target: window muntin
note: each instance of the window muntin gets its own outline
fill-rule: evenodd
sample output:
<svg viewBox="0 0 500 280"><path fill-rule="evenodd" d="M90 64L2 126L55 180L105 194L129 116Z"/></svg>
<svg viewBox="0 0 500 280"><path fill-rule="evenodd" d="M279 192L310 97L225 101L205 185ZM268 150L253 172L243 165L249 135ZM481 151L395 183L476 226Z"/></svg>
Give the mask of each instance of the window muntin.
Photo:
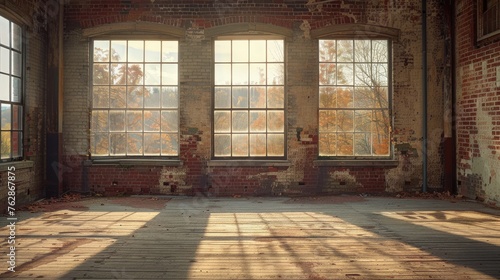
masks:
<svg viewBox="0 0 500 280"><path fill-rule="evenodd" d="M1 16L0 17L0 108L1 112L0 129L1 129L0 136L0 155L1 161L6 161L14 159L18 159L22 157L23 121L23 90L24 84L23 69L24 57L22 37L22 28L13 22Z"/></svg>
<svg viewBox="0 0 500 280"><path fill-rule="evenodd" d="M319 40L319 157L340 157L361 158L386 157L390 156L390 74L390 45L388 40Z"/></svg>
<svg viewBox="0 0 500 280"><path fill-rule="evenodd" d="M179 153L179 123L178 56L178 41L142 40L94 40L93 45L92 68L92 97L91 136L91 156L133 157L138 156L159 156L176 157Z"/></svg>
<svg viewBox="0 0 500 280"><path fill-rule="evenodd" d="M213 128L214 132L213 147L213 153L215 158L283 158L285 154L285 128L284 49L284 40L267 40L215 40L214 45L214 97Z"/></svg>

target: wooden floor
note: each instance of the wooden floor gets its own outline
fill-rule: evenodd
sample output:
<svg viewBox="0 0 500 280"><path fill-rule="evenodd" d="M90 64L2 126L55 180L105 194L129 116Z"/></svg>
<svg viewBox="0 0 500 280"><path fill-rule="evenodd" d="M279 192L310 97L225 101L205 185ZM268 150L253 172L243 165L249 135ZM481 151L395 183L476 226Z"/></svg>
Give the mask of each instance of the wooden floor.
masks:
<svg viewBox="0 0 500 280"><path fill-rule="evenodd" d="M477 203L461 201L455 202L435 200L340 196L320 199L256 198L163 198L155 199L139 197L116 199L100 198L65 204L61 207L37 213L23 212L18 214L19 219L16 229L16 272L7 272L7 239L0 240L2 249L0 278L15 279L219 279L306 279L310 280L345 279L500 279L500 212ZM1 217L2 236L7 236L6 217Z"/></svg>

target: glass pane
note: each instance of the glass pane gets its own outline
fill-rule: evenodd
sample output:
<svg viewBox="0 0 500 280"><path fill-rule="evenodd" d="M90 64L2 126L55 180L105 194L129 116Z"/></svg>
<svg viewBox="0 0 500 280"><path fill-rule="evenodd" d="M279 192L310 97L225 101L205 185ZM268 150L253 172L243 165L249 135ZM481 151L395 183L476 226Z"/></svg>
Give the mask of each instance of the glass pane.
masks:
<svg viewBox="0 0 500 280"><path fill-rule="evenodd" d="M94 86L93 89L93 102L92 104L93 108L108 108L110 104L109 99L109 87L107 86Z"/></svg>
<svg viewBox="0 0 500 280"><path fill-rule="evenodd" d="M387 64L373 64L372 68L373 74L373 82L375 86L387 86L388 84L388 68Z"/></svg>
<svg viewBox="0 0 500 280"><path fill-rule="evenodd" d="M372 61L375 62L388 62L388 41L384 40L373 40L372 43Z"/></svg>
<svg viewBox="0 0 500 280"><path fill-rule="evenodd" d="M128 87L127 102L127 107L130 108L143 108L143 87L141 86L138 86L134 87Z"/></svg>
<svg viewBox="0 0 500 280"><path fill-rule="evenodd" d="M337 99L337 108L352 108L353 104L353 88L349 87L338 87L337 89L336 87Z"/></svg>
<svg viewBox="0 0 500 280"><path fill-rule="evenodd" d="M113 132L124 132L125 130L125 111L110 111L109 114L109 123L110 131Z"/></svg>
<svg viewBox="0 0 500 280"><path fill-rule="evenodd" d="M22 120L23 112L22 114L23 108L24 107L17 105L12 105L12 129L15 130L22 130L23 124Z"/></svg>
<svg viewBox="0 0 500 280"><path fill-rule="evenodd" d="M387 110L377 110L373 112L372 127L372 131L373 133L382 134L388 134L390 129L389 130L390 124L389 111Z"/></svg>
<svg viewBox="0 0 500 280"><path fill-rule="evenodd" d="M374 103L374 107L377 108L388 108L389 104L388 101L388 88L386 87L374 87L373 89Z"/></svg>
<svg viewBox="0 0 500 280"><path fill-rule="evenodd" d="M148 110L144 110L144 131L147 132L159 132L160 130L160 111L152 110L153 111Z"/></svg>
<svg viewBox="0 0 500 280"><path fill-rule="evenodd" d="M144 80L145 85L160 85L160 64L146 64L145 67L145 82ZM168 78L171 75L167 75ZM166 66L168 65L163 65Z"/></svg>
<svg viewBox="0 0 500 280"><path fill-rule="evenodd" d="M250 156L266 156L266 134L251 134L250 137Z"/></svg>
<svg viewBox="0 0 500 280"><path fill-rule="evenodd" d="M353 66L352 64L348 64L342 63L344 64L339 63L338 65L337 63L337 84L340 85L353 85L354 83L354 77Z"/></svg>
<svg viewBox="0 0 500 280"><path fill-rule="evenodd" d="M11 105L9 104L1 104L1 129L4 130L11 130L12 128L12 112Z"/></svg>
<svg viewBox="0 0 500 280"><path fill-rule="evenodd" d="M179 144L178 135L176 134L161 134L161 154L165 156L177 156L179 152L178 151Z"/></svg>
<svg viewBox="0 0 500 280"><path fill-rule="evenodd" d="M280 63L271 63L273 64L268 64L267 71L267 84L270 85L284 85L284 64Z"/></svg>
<svg viewBox="0 0 500 280"><path fill-rule="evenodd" d="M128 62L143 62L144 60L144 41L128 41Z"/></svg>
<svg viewBox="0 0 500 280"><path fill-rule="evenodd" d="M215 62L230 62L231 60L231 41L215 41L214 46L215 58Z"/></svg>
<svg viewBox="0 0 500 280"><path fill-rule="evenodd" d="M355 113L355 131L358 132L370 132L371 130L372 116L372 111L370 110L356 110Z"/></svg>
<svg viewBox="0 0 500 280"><path fill-rule="evenodd" d="M125 108L126 106L126 87L122 86L113 86L111 87L110 88L110 108Z"/></svg>
<svg viewBox="0 0 500 280"><path fill-rule="evenodd" d="M235 62L248 62L248 40L236 40L232 41L232 61Z"/></svg>
<svg viewBox="0 0 500 280"><path fill-rule="evenodd" d="M336 62L336 41L334 40L320 40L319 43L319 56L320 62Z"/></svg>
<svg viewBox="0 0 500 280"><path fill-rule="evenodd" d="M266 87L250 87L250 108L266 108Z"/></svg>
<svg viewBox="0 0 500 280"><path fill-rule="evenodd" d="M253 62L266 62L266 41L264 40L250 40L250 61Z"/></svg>
<svg viewBox="0 0 500 280"><path fill-rule="evenodd" d="M160 155L161 151L160 133L145 133L144 136L144 155Z"/></svg>
<svg viewBox="0 0 500 280"><path fill-rule="evenodd" d="M176 87L162 87L162 93L161 100L162 108L178 108L179 97L178 96L178 88Z"/></svg>
<svg viewBox="0 0 500 280"><path fill-rule="evenodd" d="M1 158L3 159L12 157L11 156L12 143L11 140L11 132L6 132L2 131L1 134Z"/></svg>
<svg viewBox="0 0 500 280"><path fill-rule="evenodd" d="M267 43L267 61L270 62L284 62L284 47L283 40L268 40Z"/></svg>
<svg viewBox="0 0 500 280"><path fill-rule="evenodd" d="M92 112L92 131L95 132L107 132L109 131L108 112L109 111L101 110L95 110L93 111Z"/></svg>
<svg viewBox="0 0 500 280"><path fill-rule="evenodd" d="M215 100L214 104L215 108L231 108L231 88L227 87L215 87Z"/></svg>
<svg viewBox="0 0 500 280"><path fill-rule="evenodd" d="M94 50L93 54L94 58L93 62L108 62L109 60L109 41L105 40L104 41L100 40L95 40L94 43Z"/></svg>
<svg viewBox="0 0 500 280"><path fill-rule="evenodd" d="M127 70L126 64L111 64L111 84L116 85L124 85L126 84Z"/></svg>
<svg viewBox="0 0 500 280"><path fill-rule="evenodd" d="M9 28L10 30L9 26L10 22L5 18L1 16L0 17L0 44L6 45L6 46L10 47L10 42L9 33L10 35Z"/></svg>
<svg viewBox="0 0 500 280"><path fill-rule="evenodd" d="M109 83L109 64L94 64L93 67L93 84L96 85L108 85Z"/></svg>
<svg viewBox="0 0 500 280"><path fill-rule="evenodd" d="M168 111L162 111L161 114L161 131L164 132L177 132L178 130L178 111L176 110L170 110Z"/></svg>
<svg viewBox="0 0 500 280"><path fill-rule="evenodd" d="M215 67L215 85L230 85L231 83L231 65L229 64L216 64Z"/></svg>
<svg viewBox="0 0 500 280"><path fill-rule="evenodd" d="M215 135L214 136L214 155L217 156L231 156L231 135L229 134L217 134Z"/></svg>
<svg viewBox="0 0 500 280"><path fill-rule="evenodd" d="M319 131L322 132L326 132L328 131L333 132L337 131L336 111L328 110L320 110L319 113Z"/></svg>
<svg viewBox="0 0 500 280"><path fill-rule="evenodd" d="M22 86L21 80L20 78L12 77L11 82L12 89L11 90L11 101L16 102L21 102L22 92L21 84Z"/></svg>
<svg viewBox="0 0 500 280"><path fill-rule="evenodd" d="M338 141L337 144L338 148L337 153L340 156L352 156L353 154L353 134L351 133L339 133L337 136Z"/></svg>
<svg viewBox="0 0 500 280"><path fill-rule="evenodd" d="M319 90L319 107L322 108L336 108L337 106L337 96L336 91L334 87L320 87Z"/></svg>
<svg viewBox="0 0 500 280"><path fill-rule="evenodd" d="M110 155L125 155L126 153L126 137L125 133L111 133L110 136Z"/></svg>
<svg viewBox="0 0 500 280"><path fill-rule="evenodd" d="M127 131L130 132L142 132L143 130L143 112L141 111L127 111Z"/></svg>
<svg viewBox="0 0 500 280"><path fill-rule="evenodd" d="M160 87L145 87L144 90L144 107L147 108L159 108L160 106Z"/></svg>
<svg viewBox="0 0 500 280"><path fill-rule="evenodd" d="M233 64L232 67L232 85L248 85L248 64Z"/></svg>
<svg viewBox="0 0 500 280"><path fill-rule="evenodd" d="M248 141L248 135L246 134L233 134L232 137L232 156L237 156L235 157L242 156L248 156L249 152Z"/></svg>
<svg viewBox="0 0 500 280"><path fill-rule="evenodd" d="M269 156L284 156L284 138L283 134L269 134L267 140L268 157Z"/></svg>
<svg viewBox="0 0 500 280"><path fill-rule="evenodd" d="M0 100L9 101L10 101L10 80L8 75L0 74Z"/></svg>
<svg viewBox="0 0 500 280"><path fill-rule="evenodd" d="M358 62L371 62L371 41L369 40L356 40L354 41L355 47L355 53L354 51L355 57L355 61Z"/></svg>
<svg viewBox="0 0 500 280"><path fill-rule="evenodd" d="M215 111L214 114L214 130L216 133L219 132L230 132L231 130L231 116L230 111Z"/></svg>
<svg viewBox="0 0 500 280"><path fill-rule="evenodd" d="M165 85L178 85L178 65L176 64L162 64L162 84Z"/></svg>
<svg viewBox="0 0 500 280"><path fill-rule="evenodd" d="M336 144L337 140L336 138L336 134L330 133L320 133L319 136L319 155L322 156L335 156L336 154Z"/></svg>
<svg viewBox="0 0 500 280"><path fill-rule="evenodd" d="M358 86L370 86L372 85L372 81L371 64L363 64L359 63L361 64L356 64L355 69L355 85Z"/></svg>
<svg viewBox="0 0 500 280"><path fill-rule="evenodd" d="M253 132L266 132L266 111L250 111L250 131Z"/></svg>
<svg viewBox="0 0 500 280"><path fill-rule="evenodd" d="M320 63L319 66L319 84L322 85L335 85L336 83L336 64L332 63Z"/></svg>
<svg viewBox="0 0 500 280"><path fill-rule="evenodd" d="M159 41L145 41L145 62L160 62L161 60L161 42Z"/></svg>
<svg viewBox="0 0 500 280"><path fill-rule="evenodd" d="M262 63L262 64L251 63L253 64L250 64L250 84L253 85L265 85L266 83L266 64Z"/></svg>
<svg viewBox="0 0 500 280"><path fill-rule="evenodd" d="M371 134L369 133L357 133L355 134L354 135L354 151L355 155L371 155Z"/></svg>
<svg viewBox="0 0 500 280"><path fill-rule="evenodd" d="M374 93L370 87L357 87L355 88L354 97L354 107L357 108L372 108L377 100L376 96L374 96Z"/></svg>
<svg viewBox="0 0 500 280"><path fill-rule="evenodd" d="M248 108L248 88L246 87L233 87L232 90L232 102L233 108Z"/></svg>
<svg viewBox="0 0 500 280"><path fill-rule="evenodd" d="M12 157L14 158L22 156L22 133L20 132L13 132L11 133L12 141Z"/></svg>
<svg viewBox="0 0 500 280"><path fill-rule="evenodd" d="M379 156L388 156L390 153L390 139L388 131L387 133L380 133L372 134L372 136L373 154Z"/></svg>
<svg viewBox="0 0 500 280"><path fill-rule="evenodd" d="M128 85L142 85L144 78L143 80L144 73L143 69L144 65L142 64L130 64L128 65L127 74L127 81Z"/></svg>
<svg viewBox="0 0 500 280"><path fill-rule="evenodd" d="M268 132L283 132L284 130L284 112L282 111L268 111L267 126L268 124Z"/></svg>
<svg viewBox="0 0 500 280"><path fill-rule="evenodd" d="M109 140L109 135L106 133L96 133L93 135L93 139L89 142L91 142L91 151L92 155L97 156L105 156L109 155L109 149L110 145Z"/></svg>
<svg viewBox="0 0 500 280"><path fill-rule="evenodd" d="M178 62L178 42L176 41L163 41L162 44L162 62Z"/></svg>
<svg viewBox="0 0 500 280"><path fill-rule="evenodd" d="M267 96L267 104L268 108L284 108L284 87L280 86L276 87L268 87Z"/></svg>
<svg viewBox="0 0 500 280"><path fill-rule="evenodd" d="M337 43L337 61L340 62L353 62L353 41L351 40L338 40Z"/></svg>
<svg viewBox="0 0 500 280"><path fill-rule="evenodd" d="M111 41L112 54L111 61L116 62L126 62L127 56L127 52L126 54L127 48L127 42L125 41Z"/></svg>
<svg viewBox="0 0 500 280"><path fill-rule="evenodd" d="M337 121L338 131L343 132L352 132L354 127L353 122L354 112L350 110L341 110L337 111Z"/></svg>
<svg viewBox="0 0 500 280"><path fill-rule="evenodd" d="M6 48L0 47L0 71L6 73L6 74L10 74L10 51Z"/></svg>
<svg viewBox="0 0 500 280"><path fill-rule="evenodd" d="M248 112L246 111L233 111L232 114L232 131L235 132L248 132Z"/></svg>
<svg viewBox="0 0 500 280"><path fill-rule="evenodd" d="M143 142L142 133L127 133L127 155L142 155L143 153Z"/></svg>

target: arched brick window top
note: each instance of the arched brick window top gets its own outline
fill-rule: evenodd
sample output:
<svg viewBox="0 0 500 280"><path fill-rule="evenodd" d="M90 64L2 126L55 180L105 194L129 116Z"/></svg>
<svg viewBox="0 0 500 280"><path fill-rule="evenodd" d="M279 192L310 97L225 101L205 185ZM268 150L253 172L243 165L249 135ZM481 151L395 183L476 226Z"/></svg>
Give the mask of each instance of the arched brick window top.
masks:
<svg viewBox="0 0 500 280"><path fill-rule="evenodd" d="M147 22L127 22L123 23L116 23L103 25L86 29L84 29L83 35L86 37L97 38L95 37L106 36L107 39L111 36L118 36L148 35L148 34L165 37L169 37L172 39L178 39L184 37L185 33L184 29L163 24Z"/></svg>
<svg viewBox="0 0 500 280"><path fill-rule="evenodd" d="M240 34L245 35L280 35L284 37L292 37L293 32L291 29L279 26L269 24L261 23L237 23L233 24L230 24L209 28L205 30L205 37L215 37L227 35L236 35Z"/></svg>
<svg viewBox="0 0 500 280"><path fill-rule="evenodd" d="M380 38L389 39L394 41L398 41L400 34L400 30L395 28L374 25L362 24L341 24L339 25L333 25L317 29L311 30L311 37L319 39L336 37L337 38L344 37L351 38Z"/></svg>

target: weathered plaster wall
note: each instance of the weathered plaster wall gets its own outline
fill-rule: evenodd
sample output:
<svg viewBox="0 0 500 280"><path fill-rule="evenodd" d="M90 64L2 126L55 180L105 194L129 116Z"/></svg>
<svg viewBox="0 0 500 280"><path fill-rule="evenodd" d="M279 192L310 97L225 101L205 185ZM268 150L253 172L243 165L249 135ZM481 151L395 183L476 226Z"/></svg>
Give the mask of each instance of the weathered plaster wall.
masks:
<svg viewBox="0 0 500 280"><path fill-rule="evenodd" d="M482 45L476 45L474 11L475 2L471 0L463 0L456 3L456 51L457 96L456 101L457 149L457 157L459 186L459 192L467 197L480 199L498 205L500 201L500 85L500 41L492 42Z"/></svg>

